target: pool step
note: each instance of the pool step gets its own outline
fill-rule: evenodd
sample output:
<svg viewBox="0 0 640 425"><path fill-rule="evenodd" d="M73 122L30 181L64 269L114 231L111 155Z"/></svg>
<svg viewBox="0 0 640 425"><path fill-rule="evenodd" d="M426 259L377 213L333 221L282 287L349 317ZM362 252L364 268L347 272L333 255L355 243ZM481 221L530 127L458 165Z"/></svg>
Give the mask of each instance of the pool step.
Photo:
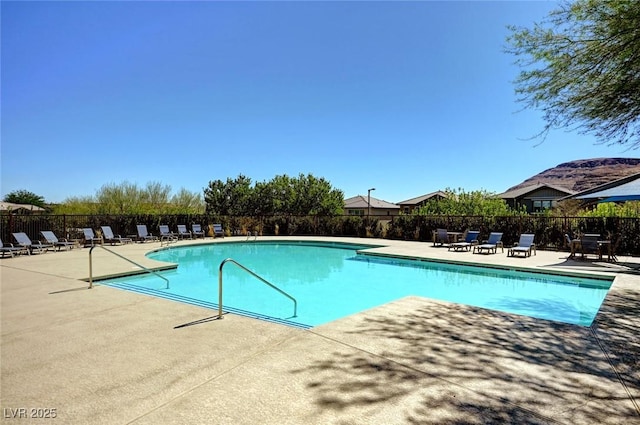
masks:
<svg viewBox="0 0 640 425"><path fill-rule="evenodd" d="M168 293L161 289L153 289L140 286L125 282L119 282L117 283L104 283L105 286L109 286L133 292L145 294L180 302L214 310L218 310L218 304L187 297L175 294ZM224 311L243 316L280 324L301 329L310 329L312 326L274 317L264 315L232 307L225 306Z"/></svg>

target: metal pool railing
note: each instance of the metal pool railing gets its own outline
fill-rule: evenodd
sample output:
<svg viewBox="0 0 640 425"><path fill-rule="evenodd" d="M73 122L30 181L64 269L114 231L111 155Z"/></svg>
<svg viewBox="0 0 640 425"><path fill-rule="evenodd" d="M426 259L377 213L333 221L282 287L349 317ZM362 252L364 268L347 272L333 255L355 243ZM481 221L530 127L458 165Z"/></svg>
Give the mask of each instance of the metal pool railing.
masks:
<svg viewBox="0 0 640 425"><path fill-rule="evenodd" d="M93 287L92 264L92 252L94 248L101 248L110 253L144 270L157 276L162 279L166 282L166 289L169 289L169 280L165 277L161 275L157 272L139 264L101 245L95 245L90 248L89 253L89 285L88 289L91 289Z"/></svg>
<svg viewBox="0 0 640 425"><path fill-rule="evenodd" d="M234 264L251 275L255 277L259 280L293 301L294 305L294 313L292 317L297 317L297 300L293 297L284 291L280 289L257 274L231 258L227 258L220 263L218 281L219 291L218 314L218 319L223 319L223 279L222 274L224 265L229 262Z"/></svg>

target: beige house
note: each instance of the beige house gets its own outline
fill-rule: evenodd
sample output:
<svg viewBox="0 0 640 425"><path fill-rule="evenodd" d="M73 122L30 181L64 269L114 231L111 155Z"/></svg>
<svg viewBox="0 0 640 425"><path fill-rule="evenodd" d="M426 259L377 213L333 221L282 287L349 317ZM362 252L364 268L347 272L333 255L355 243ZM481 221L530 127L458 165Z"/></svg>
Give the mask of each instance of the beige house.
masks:
<svg viewBox="0 0 640 425"><path fill-rule="evenodd" d="M431 193L396 203L400 207L400 211L401 211L405 214L411 214L415 210L425 205L426 202L430 200L440 200L449 196L443 191L437 191Z"/></svg>
<svg viewBox="0 0 640 425"><path fill-rule="evenodd" d="M345 199L345 214L349 215L364 216L370 215L373 216L397 216L400 210L400 206L372 197L370 197L370 205L369 205L367 196L359 195Z"/></svg>

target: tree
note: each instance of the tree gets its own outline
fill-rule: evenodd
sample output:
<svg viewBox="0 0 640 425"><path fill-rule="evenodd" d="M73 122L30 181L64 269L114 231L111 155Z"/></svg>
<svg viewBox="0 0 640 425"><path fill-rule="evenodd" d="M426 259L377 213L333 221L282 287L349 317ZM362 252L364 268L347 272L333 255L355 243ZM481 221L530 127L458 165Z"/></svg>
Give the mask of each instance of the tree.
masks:
<svg viewBox="0 0 640 425"><path fill-rule="evenodd" d="M208 187L204 189L204 194L207 212L214 215L251 216L279 214L288 215L323 215L328 216L342 213L344 201L342 191L333 188L329 182L323 178L317 178L310 174L306 175L300 174L298 178L293 178L286 175L278 175L270 181L257 183L252 187L250 178L240 175L235 179L227 178L226 184L220 180L210 181Z"/></svg>
<svg viewBox="0 0 640 425"><path fill-rule="evenodd" d="M177 213L200 214L204 212L204 206L201 195L196 192L191 192L184 188L181 188L178 193L172 196L170 204L175 211Z"/></svg>
<svg viewBox="0 0 640 425"><path fill-rule="evenodd" d="M7 202L19 204L28 204L37 206L45 208L45 201L43 197L26 190L17 190L9 193L5 196L3 200Z"/></svg>
<svg viewBox="0 0 640 425"><path fill-rule="evenodd" d="M484 191L479 191L465 192L462 188L457 191L448 188L444 191L449 195L445 198L437 200L429 200L418 210L417 214L422 215L458 215L481 216L505 216L514 214L509 208L504 200L495 196L495 194Z"/></svg>
<svg viewBox="0 0 640 425"><path fill-rule="evenodd" d="M542 110L546 124L538 136L546 136L551 129L568 128L596 136L600 143L628 145L634 149L640 146L640 2L632 0L578 0L573 3L565 3L548 15L547 19L530 29L510 26L511 35L506 39L511 46L506 50L515 55L521 70L515 82L515 91L523 105Z"/></svg>
<svg viewBox="0 0 640 425"><path fill-rule="evenodd" d="M54 209L54 214L188 214L201 213L204 209L201 197L197 192L190 192L183 188L177 194L170 198L171 187L157 182L150 182L142 189L136 184L125 181L119 184L113 183L105 184L97 191L95 196L71 197L66 199Z"/></svg>
<svg viewBox="0 0 640 425"><path fill-rule="evenodd" d="M325 216L338 214L342 212L344 205L344 196L342 191L332 188L331 184L323 178L317 178L310 174L306 175L300 174L297 180L293 180L293 189L294 197L292 209L294 213L301 215L323 215Z"/></svg>

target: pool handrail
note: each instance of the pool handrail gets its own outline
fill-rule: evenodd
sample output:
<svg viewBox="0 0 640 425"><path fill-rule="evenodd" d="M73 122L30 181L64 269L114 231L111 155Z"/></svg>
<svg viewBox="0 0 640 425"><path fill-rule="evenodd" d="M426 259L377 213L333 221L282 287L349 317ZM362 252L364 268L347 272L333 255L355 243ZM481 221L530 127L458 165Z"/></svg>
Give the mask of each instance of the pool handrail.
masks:
<svg viewBox="0 0 640 425"><path fill-rule="evenodd" d="M169 289L169 280L157 272L153 270L139 264L107 248L102 245L95 245L90 248L89 253L89 285L88 290L93 288L92 263L92 252L94 248L101 248L134 265L146 271L146 272L154 274L166 282L166 289Z"/></svg>
<svg viewBox="0 0 640 425"><path fill-rule="evenodd" d="M220 263L218 280L219 290L218 315L218 319L223 319L223 281L222 274L224 265L229 262L234 264L243 270L247 272L261 281L272 288L293 301L294 305L294 313L292 317L297 317L297 300L293 297L287 293L266 280L254 272L231 258L227 258Z"/></svg>

